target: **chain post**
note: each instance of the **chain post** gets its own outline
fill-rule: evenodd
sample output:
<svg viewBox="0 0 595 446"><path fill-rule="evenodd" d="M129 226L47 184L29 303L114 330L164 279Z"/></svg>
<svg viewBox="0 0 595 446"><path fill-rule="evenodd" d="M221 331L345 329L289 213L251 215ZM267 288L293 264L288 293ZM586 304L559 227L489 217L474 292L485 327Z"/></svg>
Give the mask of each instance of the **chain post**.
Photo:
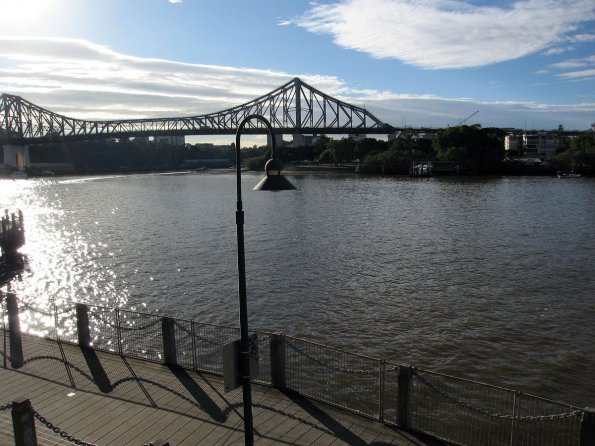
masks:
<svg viewBox="0 0 595 446"><path fill-rule="evenodd" d="M19 317L18 302L16 295L12 293L7 293L7 308L8 312L10 339L10 357L11 367L16 369L23 367L24 361Z"/></svg>
<svg viewBox="0 0 595 446"><path fill-rule="evenodd" d="M282 389L286 389L286 347L285 336L281 333L271 334L270 341L271 375L271 382L273 386Z"/></svg>
<svg viewBox="0 0 595 446"><path fill-rule="evenodd" d="M86 304L78 303L76 305L77 338L80 347L85 348L90 348L91 346L90 326L89 321L89 308Z"/></svg>
<svg viewBox="0 0 595 446"><path fill-rule="evenodd" d="M29 399L22 401L15 401L12 405L12 416L14 436L15 446L37 446L37 437L35 428L34 411Z"/></svg>
<svg viewBox="0 0 595 446"><path fill-rule="evenodd" d="M193 354L192 355L193 364L193 368L196 372L198 369L198 361L196 347L197 349L196 342L195 327L195 323L192 319L192 321L190 321L191 326L190 331L191 335L192 347Z"/></svg>
<svg viewBox="0 0 595 446"><path fill-rule="evenodd" d="M54 324L56 339L59 343L61 341L61 337L59 333L58 313L58 308L55 302L55 300L52 304L53 308Z"/></svg>
<svg viewBox="0 0 595 446"><path fill-rule="evenodd" d="M590 446L595 444L595 408L586 408L582 413L580 429L580 446Z"/></svg>
<svg viewBox="0 0 595 446"><path fill-rule="evenodd" d="M121 356L123 354L123 350L122 343L121 334L120 313L118 308L115 309L116 321L117 338L118 346L118 352Z"/></svg>
<svg viewBox="0 0 595 446"><path fill-rule="evenodd" d="M161 317L162 339L162 346L164 355L164 363L169 366L177 366L178 364L176 343L175 330L175 319L167 317Z"/></svg>
<svg viewBox="0 0 595 446"><path fill-rule="evenodd" d="M384 400L386 373L386 362L383 360L381 360L379 370L379 421L384 424Z"/></svg>
<svg viewBox="0 0 595 446"><path fill-rule="evenodd" d="M412 382L414 372L412 367L408 367L400 366L398 372L398 400L397 423L401 428L409 428L410 412L410 401Z"/></svg>

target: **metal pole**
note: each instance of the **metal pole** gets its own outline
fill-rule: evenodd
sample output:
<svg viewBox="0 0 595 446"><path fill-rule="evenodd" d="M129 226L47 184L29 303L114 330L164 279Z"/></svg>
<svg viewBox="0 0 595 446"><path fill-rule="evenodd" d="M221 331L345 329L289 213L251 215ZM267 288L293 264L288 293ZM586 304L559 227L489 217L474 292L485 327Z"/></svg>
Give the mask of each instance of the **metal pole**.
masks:
<svg viewBox="0 0 595 446"><path fill-rule="evenodd" d="M238 286L239 293L240 315L240 373L242 381L244 414L245 446L252 446L254 441L252 406L250 374L250 364L248 318L246 287L245 256L244 239L244 216L242 200L240 146L241 148L240 137L242 132L246 124L252 119L258 119L265 125L270 136L272 148L271 158L274 158L275 148L275 140L272 128L269 122L262 116L255 113L244 118L239 125L236 134L236 172L237 194L236 224L237 230Z"/></svg>

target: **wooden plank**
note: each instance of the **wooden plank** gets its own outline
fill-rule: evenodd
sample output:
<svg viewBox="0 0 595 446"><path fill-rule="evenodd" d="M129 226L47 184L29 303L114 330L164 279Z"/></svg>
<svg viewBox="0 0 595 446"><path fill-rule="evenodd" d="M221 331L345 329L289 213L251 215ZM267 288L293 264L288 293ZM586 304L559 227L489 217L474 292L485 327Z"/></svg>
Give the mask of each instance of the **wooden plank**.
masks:
<svg viewBox="0 0 595 446"><path fill-rule="evenodd" d="M119 356L109 352L95 352L95 356L85 356L77 345L63 344L63 351L71 367L77 389L72 389L64 379L66 367L53 360L40 361L26 371L20 370L0 369L0 393L5 399L26 397L32 400L35 409L54 424L77 438L99 444L138 445L157 439L170 440L172 445L223 444L243 444L244 433L241 389L224 394L222 380L218 377L187 370L181 372L172 370L159 364ZM410 437L381 424L311 401L283 394L274 389L254 384L252 388L255 437L258 444L330 445L379 442L402 445L411 444ZM91 377L90 364L110 386L122 379L131 380L102 394L99 386L72 369L74 365ZM56 351L57 345L51 346L51 341L25 336L29 355L33 351ZM60 438L44 427L39 433L48 444L62 444ZM8 418L0 416L0 427L11 423L1 421ZM155 408L147 406L152 401L159 407ZM416 439L417 444L425 444Z"/></svg>

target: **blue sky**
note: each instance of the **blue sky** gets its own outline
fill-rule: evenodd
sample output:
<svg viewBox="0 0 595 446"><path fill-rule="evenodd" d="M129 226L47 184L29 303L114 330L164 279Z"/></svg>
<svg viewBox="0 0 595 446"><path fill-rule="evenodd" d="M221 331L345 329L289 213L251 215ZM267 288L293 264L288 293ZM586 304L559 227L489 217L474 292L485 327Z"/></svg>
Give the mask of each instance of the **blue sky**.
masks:
<svg viewBox="0 0 595 446"><path fill-rule="evenodd" d="M3 22L0 28L0 91L20 95L44 107L74 117L104 119L195 115L216 111L242 103L267 92L297 76L321 90L352 103L365 106L379 118L395 126L447 127L478 111L469 122L485 126L555 129L560 123L569 129L587 129L595 120L595 3L591 0L560 1L548 0L511 1L391 0L333 0L314 3L296 0L214 0L0 0Z"/></svg>

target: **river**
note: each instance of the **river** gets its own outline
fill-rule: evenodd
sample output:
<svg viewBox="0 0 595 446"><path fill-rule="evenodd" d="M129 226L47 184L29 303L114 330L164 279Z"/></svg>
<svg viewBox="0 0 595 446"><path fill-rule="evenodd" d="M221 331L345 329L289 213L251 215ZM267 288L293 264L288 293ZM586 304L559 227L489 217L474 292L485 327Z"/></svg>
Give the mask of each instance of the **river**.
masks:
<svg viewBox="0 0 595 446"><path fill-rule="evenodd" d="M274 193L251 191L259 176L249 173L243 175L249 319L251 327L281 332L360 353L516 389L581 406L595 406L595 180L584 178L572 180L544 177L450 177L425 179L377 177L300 175L290 177L297 191ZM211 323L237 325L238 312L235 219L235 175L230 173L156 174L15 180L0 180L0 206L23 210L26 221L25 270L2 290L11 289L27 302L78 301L162 313Z"/></svg>

